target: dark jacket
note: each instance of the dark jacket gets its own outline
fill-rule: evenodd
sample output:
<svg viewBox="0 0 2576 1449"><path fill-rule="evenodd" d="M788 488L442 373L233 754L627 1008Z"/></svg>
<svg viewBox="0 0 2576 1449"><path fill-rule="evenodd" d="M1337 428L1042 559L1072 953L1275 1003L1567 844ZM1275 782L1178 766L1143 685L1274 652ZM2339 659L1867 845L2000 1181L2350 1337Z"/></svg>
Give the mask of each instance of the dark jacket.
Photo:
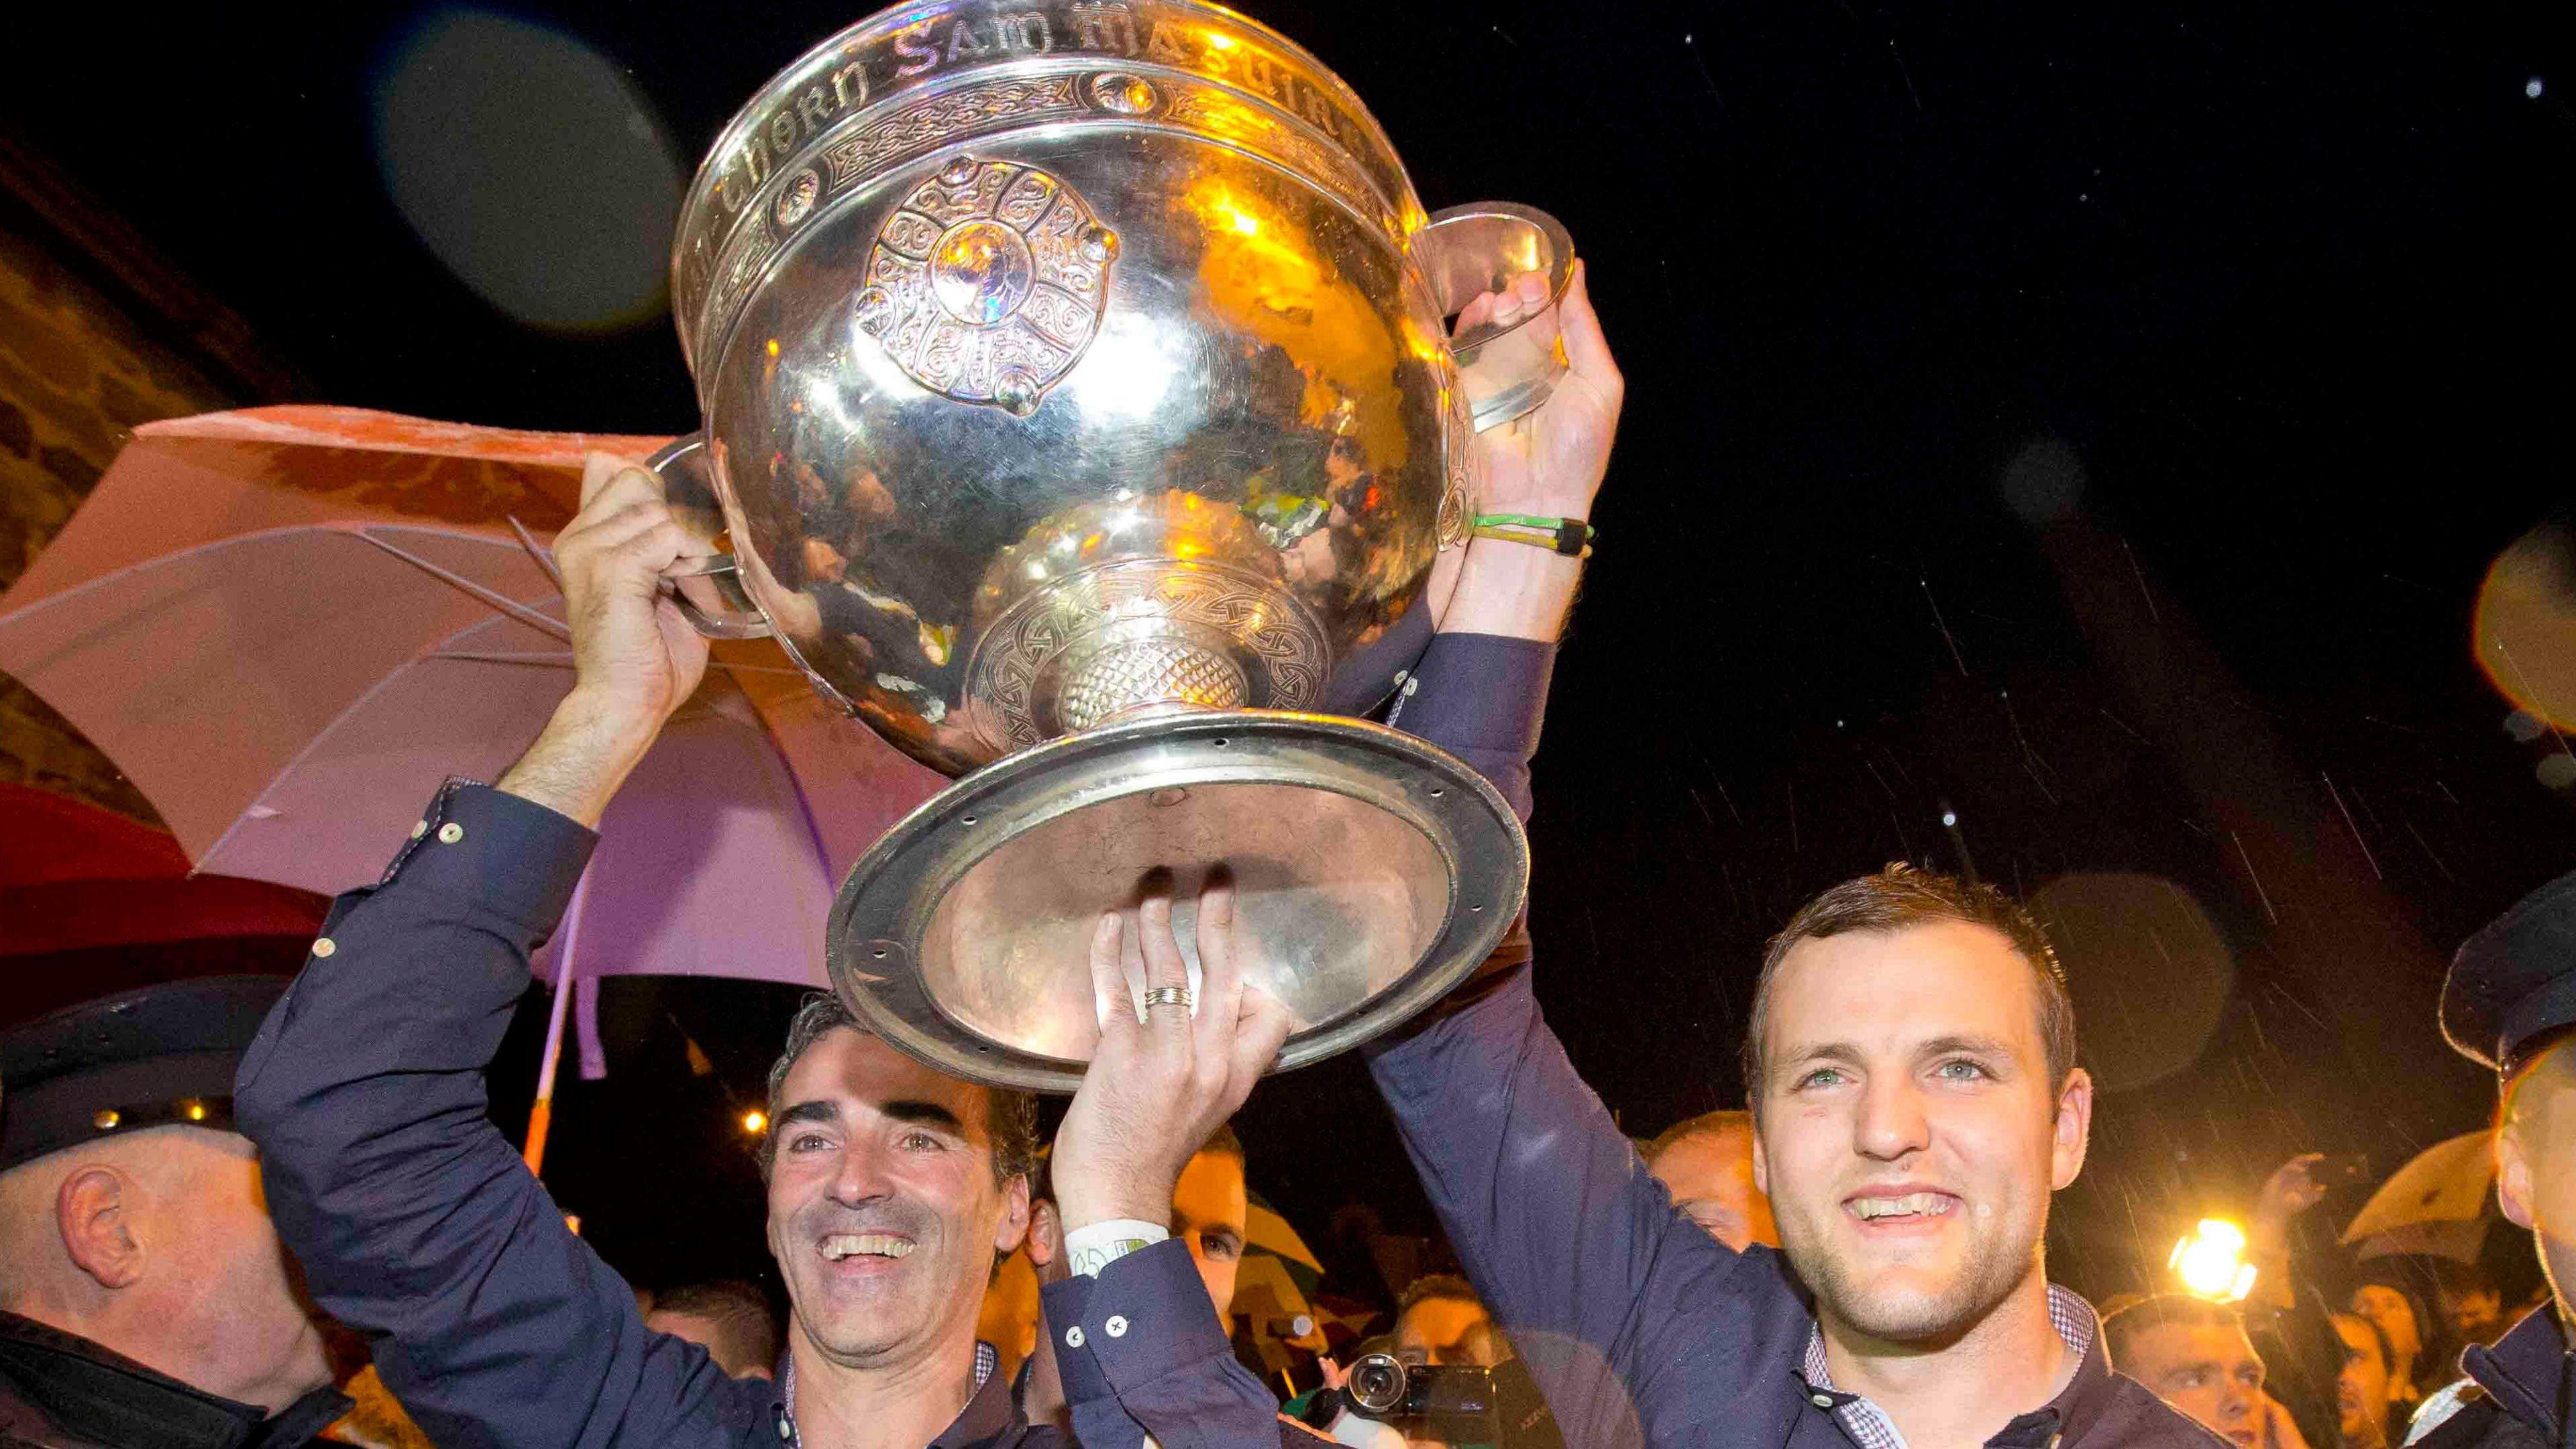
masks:
<svg viewBox="0 0 2576 1449"><path fill-rule="evenodd" d="M1507 967L1415 1036L1371 1048L1371 1068L1461 1262L1543 1387L1570 1446L1749 1445L1849 1449L1844 1396L1807 1383L1802 1366L1815 1319L1783 1257L1767 1247L1734 1254L1676 1210L1542 1020L1526 963ZM1526 815L1528 770L1553 652L1541 646L1446 636L1418 669L1419 689L1400 723L1480 768ZM2017 1449L2210 1449L2224 1442L2109 1367L2089 1312L2067 1295L2086 1349L2071 1383L2049 1404L2018 1417L1990 1443Z"/></svg>
<svg viewBox="0 0 2576 1449"><path fill-rule="evenodd" d="M566 817L488 787L449 785L378 886L337 900L308 966L270 1014L242 1064L234 1095L237 1124L259 1146L271 1215L320 1306L371 1337L379 1374L441 1448L660 1449L670 1446L794 1449L786 1404L771 1382L727 1378L700 1347L644 1329L630 1287L582 1241L488 1116L483 1075L530 980L528 954L556 925L597 837ZM1278 1444L1305 1431L1280 1425L1273 1397L1235 1361L1183 1242L1171 1239L1043 1292L1044 1314L1057 1339L1076 1434L1087 1449L1134 1449L1150 1431L1165 1447ZM1024 1423L998 1375L935 1442L939 1449L1049 1449L1062 1435Z"/></svg>
<svg viewBox="0 0 2576 1449"><path fill-rule="evenodd" d="M308 1395L272 1418L256 1407L210 1395L83 1338L8 1312L0 1312L0 1446L42 1446L46 1449L294 1449L307 1444L349 1408L348 1400L327 1387Z"/></svg>
<svg viewBox="0 0 2576 1449"><path fill-rule="evenodd" d="M2473 1345L2461 1357L2466 1378L2428 1397L2413 1423L2406 1443L2426 1449L2567 1449L2570 1425L2562 1420L2571 1386L2567 1347L2553 1309L2544 1306L2528 1315L2491 1348Z"/></svg>

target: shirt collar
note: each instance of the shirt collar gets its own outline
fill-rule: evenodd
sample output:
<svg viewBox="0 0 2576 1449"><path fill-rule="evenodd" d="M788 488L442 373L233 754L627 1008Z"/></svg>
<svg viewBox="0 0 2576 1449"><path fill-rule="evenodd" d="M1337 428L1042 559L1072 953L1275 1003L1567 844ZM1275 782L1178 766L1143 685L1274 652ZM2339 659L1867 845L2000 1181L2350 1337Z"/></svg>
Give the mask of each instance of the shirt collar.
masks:
<svg viewBox="0 0 2576 1449"><path fill-rule="evenodd" d="M2044 1449L2063 1437L2079 1435L2100 1410L2098 1388L2109 1379L2109 1369L2099 1347L2098 1320L2089 1304L2072 1291L2051 1283L2047 1295L2050 1324L2067 1348L2078 1356L2077 1369L2064 1389L2045 1406L2016 1417L1987 1442L2010 1449ZM1834 1387L1820 1325L1811 1327L1800 1374L1812 1404L1834 1415L1864 1449L1904 1449L1904 1440L1881 1409L1862 1396L1841 1391Z"/></svg>
<svg viewBox="0 0 2576 1449"><path fill-rule="evenodd" d="M2567 1371L2567 1347L2552 1305L2533 1310L2491 1348L2473 1345L2463 1354L2460 1368L2515 1418L2540 1429L2554 1443L2560 1436L2559 1412Z"/></svg>
<svg viewBox="0 0 2576 1449"><path fill-rule="evenodd" d="M1017 1399L1009 1383L997 1375L998 1353L992 1344L978 1340L974 1349L974 1393L955 1421L932 1442L928 1449L966 1449L996 1441L1019 1423ZM796 1449L801 1441L794 1421L795 1375L793 1353L782 1353L777 1392L773 1405L773 1420L785 1449Z"/></svg>

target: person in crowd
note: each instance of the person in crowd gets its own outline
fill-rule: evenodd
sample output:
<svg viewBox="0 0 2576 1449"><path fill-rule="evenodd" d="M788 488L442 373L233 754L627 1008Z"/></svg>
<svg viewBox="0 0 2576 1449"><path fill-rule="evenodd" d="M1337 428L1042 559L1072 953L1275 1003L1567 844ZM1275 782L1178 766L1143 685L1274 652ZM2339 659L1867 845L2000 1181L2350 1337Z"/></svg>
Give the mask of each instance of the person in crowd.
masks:
<svg viewBox="0 0 2576 1449"><path fill-rule="evenodd" d="M2348 1311L2332 1315L2332 1323L2344 1347L2344 1362L2337 1378L2338 1440L2341 1449L2389 1449L2389 1376L2393 1355L2385 1335L2373 1321Z"/></svg>
<svg viewBox="0 0 2576 1449"><path fill-rule="evenodd" d="M1399 1295L1398 1312L1390 1334L1397 1353L1412 1355L1430 1365L1455 1364L1491 1367L1508 1355L1488 1309L1465 1279L1449 1274L1430 1274L1417 1279Z"/></svg>
<svg viewBox="0 0 2576 1449"><path fill-rule="evenodd" d="M2570 1435L2570 1392L2576 1385L2564 1327L2576 1287L2576 1047L2576 874L2548 882L2469 938L2460 948L2446 977L2439 1009L2440 1025L2452 1048L2499 1075L2501 1100L2494 1143L2495 1189L2504 1217L2530 1232L2557 1311L2531 1313L2492 1346L2472 1345L2461 1356L2462 1379L2427 1395L2404 1442L2434 1449L2565 1443Z"/></svg>
<svg viewBox="0 0 2576 1449"><path fill-rule="evenodd" d="M2106 1365L2090 1307L2045 1279L2041 1244L2051 1195L2082 1167L2093 1101L2090 1078L2074 1064L2074 1019L2060 971L2036 922L1997 890L1895 868L1832 888L1798 913L1765 957L1743 1052L1760 1172L1785 1248L1732 1252L1679 1213L1569 1061L1535 1003L1527 935L1517 930L1473 985L1368 1052L1372 1071L1465 1269L1531 1367L1574 1444L1948 1445L1989 1441L2079 1448L2206 1443L2206 1431ZM1397 723L1471 762L1526 815L1529 766L1554 648L1582 566L1574 555L1478 537L1467 559L1519 571L1507 606L1448 611ZM1490 450L1480 510L1508 497L1515 513L1585 519L1606 465L1623 386L1594 316L1570 300L1560 319L1570 371L1544 406L1515 427L1522 454Z"/></svg>
<svg viewBox="0 0 2576 1449"><path fill-rule="evenodd" d="M2440 1260L2432 1264L2437 1315L2445 1340L2462 1348L2472 1344L2492 1344L2505 1330L2503 1292L2486 1269L2477 1264Z"/></svg>
<svg viewBox="0 0 2576 1449"><path fill-rule="evenodd" d="M1171 1203L1170 1232L1185 1242L1220 1319L1231 1317L1238 1272L1248 1238L1249 1202L1245 1148L1230 1124L1222 1124L1184 1166Z"/></svg>
<svg viewBox="0 0 2576 1449"><path fill-rule="evenodd" d="M755 1285L737 1280L722 1280L667 1289L657 1294L643 1320L647 1330L670 1335L706 1348L719 1368L731 1377L771 1378L779 1349L779 1333L769 1300Z"/></svg>
<svg viewBox="0 0 2576 1449"><path fill-rule="evenodd" d="M2339 1439L2341 1381L2348 1357L2345 1342L2333 1324L2331 1302L2294 1249L2296 1223L2324 1200L2327 1186L2319 1174L2328 1158L2320 1152L2303 1152L2285 1160L2266 1177L2247 1216L2248 1261L2258 1269L2249 1297L2241 1305L2249 1340L2266 1365L2266 1393L2289 1410L2303 1437L2317 1445Z"/></svg>
<svg viewBox="0 0 2576 1449"><path fill-rule="evenodd" d="M1170 1209L1170 1234L1186 1245L1201 1282L1221 1323L1230 1318L1237 1272L1248 1231L1249 1206L1245 1148L1230 1124L1221 1124L1187 1161L1176 1182ZM1031 1228L1020 1251L1040 1285L1060 1280L1069 1272L1064 1256L1062 1225L1047 1164L1042 1161L1032 1177ZM1024 1415L1030 1423L1070 1425L1063 1381L1051 1341L1041 1334L1018 1391Z"/></svg>
<svg viewBox="0 0 2576 1449"><path fill-rule="evenodd" d="M0 1035L0 1443L46 1445L129 1444L139 1432L172 1449L286 1449L313 1439L350 1406L334 1389L325 1340L263 1203L259 1155L233 1125L232 1071L284 984L272 978L223 977L163 985L87 1002Z"/></svg>
<svg viewBox="0 0 2576 1449"><path fill-rule="evenodd" d="M2152 1296L2104 1317L2100 1328L2111 1365L2202 1425L2244 1449L2261 1449L2265 1442L2266 1365L2253 1346L2241 1315L2232 1307L2182 1293Z"/></svg>
<svg viewBox="0 0 2576 1449"><path fill-rule="evenodd" d="M460 1445L795 1445L1052 1445L1060 1432L1026 1425L973 1333L986 1279L1027 1228L1033 1103L938 1074L865 1032L828 996L799 1011L770 1078L763 1154L769 1236L791 1308L777 1383L729 1378L700 1347L645 1330L630 1289L575 1236L486 1114L484 1075L528 979L528 954L557 923L596 839L591 826L706 668L708 649L657 590L692 547L648 470L594 456L575 519L555 540L576 664L573 687L530 750L492 787L450 782L378 885L338 900L308 963L243 1060L233 1095L242 1127L260 1148L272 1212L323 1308L389 1346L379 1369L434 1440ZM1274 1400L1232 1357L1185 1245L1168 1239L1167 1210L1183 1166L1275 1057L1288 1020L1277 1000L1245 983L1234 949L1232 892L1220 883L1198 901L1201 978L1192 1012L1167 892L1148 889L1134 912L1103 915L1089 962L1105 1011L1092 1066L1069 1107L1053 1159L1071 1276L1045 1289L1044 1310L1083 1443L1279 1443ZM1137 1011L1117 962L1131 930L1151 984L1173 997Z"/></svg>
<svg viewBox="0 0 2576 1449"><path fill-rule="evenodd" d="M2392 1347L2389 1381L2391 1437L2402 1443L2407 1423L2424 1397L2423 1378L2441 1371L2438 1362L2426 1356L2426 1329L2433 1321L2419 1293L2383 1266L2351 1289L2347 1303L2348 1310L2372 1321Z"/></svg>
<svg viewBox="0 0 2576 1449"><path fill-rule="evenodd" d="M1665 1130L1641 1149L1650 1173L1666 1188L1676 1207L1724 1245L1739 1253L1754 1242L1777 1248L1780 1240L1768 1198L1756 1183L1753 1161L1754 1133L1751 1113L1740 1110L1722 1110L1687 1119Z"/></svg>

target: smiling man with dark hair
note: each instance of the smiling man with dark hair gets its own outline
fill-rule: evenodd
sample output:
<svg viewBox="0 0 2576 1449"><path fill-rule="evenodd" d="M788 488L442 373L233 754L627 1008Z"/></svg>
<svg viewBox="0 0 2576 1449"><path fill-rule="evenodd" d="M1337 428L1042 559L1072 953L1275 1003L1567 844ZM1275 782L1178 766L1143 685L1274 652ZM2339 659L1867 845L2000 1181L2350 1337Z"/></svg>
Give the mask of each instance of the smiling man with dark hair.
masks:
<svg viewBox="0 0 2576 1449"><path fill-rule="evenodd" d="M771 1081L766 1231L791 1303L778 1383L729 1376L696 1344L645 1329L631 1291L577 1236L487 1116L483 1077L529 979L528 955L561 918L609 800L701 677L708 651L657 592L690 545L651 473L598 456L585 476L582 510L557 539L577 681L542 735L495 787L454 783L441 791L380 885L338 901L304 973L262 1027L234 1090L244 1129L259 1145L280 1236L297 1250L318 1302L378 1341L381 1376L434 1439L447 1446L790 1449L803 1442L870 1449L1043 1449L1068 1442L1059 1426L1027 1423L975 1327L993 1265L1027 1231L1033 1132L1029 1099L946 1076L903 1055L827 1001L799 1013ZM1165 895L1099 921L1088 961L1106 1011L1098 1049L1056 1143L1054 1173L1075 1272L1043 1290L1043 1311L1064 1370L1072 1429L1089 1445L1274 1444L1305 1431L1281 1425L1267 1390L1233 1360L1191 1255L1161 1225L1184 1165L1275 1058L1289 1018L1235 963L1231 894L1217 887L1198 901L1198 1011L1174 1013L1168 996L1135 1004L1115 965L1130 930L1155 982L1180 995L1186 975Z"/></svg>

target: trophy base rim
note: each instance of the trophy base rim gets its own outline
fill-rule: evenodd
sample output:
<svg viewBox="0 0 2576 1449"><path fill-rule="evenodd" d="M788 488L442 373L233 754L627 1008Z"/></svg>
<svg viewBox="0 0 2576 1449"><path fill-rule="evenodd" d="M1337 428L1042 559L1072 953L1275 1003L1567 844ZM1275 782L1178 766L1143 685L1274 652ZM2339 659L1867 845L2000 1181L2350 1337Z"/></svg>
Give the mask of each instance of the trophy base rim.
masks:
<svg viewBox="0 0 2576 1449"><path fill-rule="evenodd" d="M1194 884L1217 859L1237 872L1238 926L1250 974L1279 993L1300 1016L1274 1070L1287 1070L1345 1051L1396 1027L1447 994L1493 951L1520 912L1529 871L1526 837L1507 801L1473 768L1418 738L1366 721L1285 711L1230 710L1136 719L1066 736L984 767L922 804L869 849L838 889L825 951L833 988L864 1028L933 1069L993 1087L1069 1094L1080 1085L1096 1020L1079 1020L1090 1001L1087 943L1098 912L1132 898L1135 881L1156 866L1177 871L1175 930L1193 964Z"/></svg>

